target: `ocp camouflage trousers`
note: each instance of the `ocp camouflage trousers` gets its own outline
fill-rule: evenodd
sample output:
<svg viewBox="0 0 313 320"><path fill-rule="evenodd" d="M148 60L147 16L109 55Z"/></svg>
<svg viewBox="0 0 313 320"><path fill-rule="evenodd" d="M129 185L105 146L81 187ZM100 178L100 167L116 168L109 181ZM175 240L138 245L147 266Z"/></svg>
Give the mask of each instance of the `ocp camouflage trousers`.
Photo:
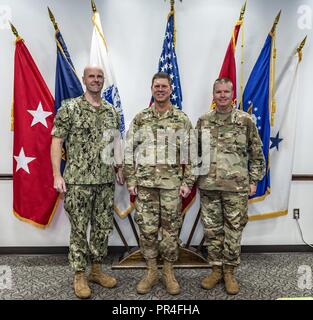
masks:
<svg viewBox="0 0 313 320"><path fill-rule="evenodd" d="M69 261L71 266L74 271L85 271L89 258L92 263L102 263L107 254L108 238L113 229L113 184L92 185L67 185L67 191L65 194L64 207L68 214L71 228L69 251ZM89 244L87 238L87 228L90 221L90 239Z"/></svg>
<svg viewBox="0 0 313 320"><path fill-rule="evenodd" d="M207 245L208 255L208 261L210 265L220 265L227 264L237 266L240 264L241 240L243 230L248 221L247 210L248 212L248 194L245 192L236 192L210 191L200 190L201 209L201 217L204 227L205 245Z"/></svg>
<svg viewBox="0 0 313 320"><path fill-rule="evenodd" d="M179 232L182 224L181 203L181 199L179 195L179 190L170 190L155 188L147 188L139 186L136 201L136 209L135 220L138 225L140 233L140 249L145 259L152 259L157 257L159 253L162 258L171 262L175 262L178 258L179 249L178 251ZM162 239L158 240L159 229Z"/></svg>

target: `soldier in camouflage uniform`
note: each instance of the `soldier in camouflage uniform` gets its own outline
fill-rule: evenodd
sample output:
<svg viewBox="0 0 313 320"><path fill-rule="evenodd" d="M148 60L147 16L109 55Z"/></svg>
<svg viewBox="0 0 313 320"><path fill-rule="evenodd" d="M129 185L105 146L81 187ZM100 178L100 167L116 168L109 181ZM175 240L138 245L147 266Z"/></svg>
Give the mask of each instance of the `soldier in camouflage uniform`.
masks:
<svg viewBox="0 0 313 320"><path fill-rule="evenodd" d="M87 66L84 71L83 82L87 88L85 94L76 98L64 100L56 116L52 133L51 157L54 177L54 186L57 191L65 194L64 207L68 214L71 228L69 251L69 261L72 268L75 272L74 283L75 294L80 298L89 298L91 293L85 273L89 257L92 264L89 280L108 288L115 287L116 279L102 272L101 265L107 253L108 237L113 228L113 192L115 178L119 184L123 184L122 163L113 163L120 151L114 135L119 128L119 115L112 106L101 99L101 92L104 82L104 75L101 68L93 66ZM63 142L65 142L67 160L63 178L60 171L61 156ZM110 155L103 153L111 142L114 146ZM90 244L87 240L87 227L90 221ZM118 167L116 177L113 168L114 164Z"/></svg>
<svg viewBox="0 0 313 320"><path fill-rule="evenodd" d="M213 272L202 280L201 286L206 289L211 289L224 277L227 294L238 294L239 286L234 276L234 268L240 264L240 245L242 232L248 220L247 214L248 208L248 194L253 195L256 191L257 182L265 175L265 163L262 148L262 144L255 124L249 114L232 107L233 86L230 80L226 78L222 78L215 81L213 89L213 97L216 105L216 109L205 114L199 118L195 129L199 129L199 138L204 129L208 129L210 133L210 150L202 150L202 153L210 153L210 164L207 174L199 176L198 183L201 200L201 215L208 252L208 260Z"/></svg>
<svg viewBox="0 0 313 320"><path fill-rule="evenodd" d="M137 114L133 121L127 134L124 172L130 194L136 196L136 211L135 220L139 227L140 233L140 245L141 251L147 263L147 272L137 286L137 293L146 294L158 282L157 265L157 259L159 252L164 261L163 274L163 282L169 294L176 294L180 293L180 287L174 275L173 264L178 258L178 250L179 232L182 223L181 202L181 197L188 197L190 189L195 181L195 177L191 175L187 149L183 150L189 143L189 132L192 126L186 114L171 105L170 98L172 92L171 79L167 73L158 73L153 76L151 89L154 102L150 107ZM161 240L157 241L160 230ZM185 164L184 172L182 163Z"/></svg>

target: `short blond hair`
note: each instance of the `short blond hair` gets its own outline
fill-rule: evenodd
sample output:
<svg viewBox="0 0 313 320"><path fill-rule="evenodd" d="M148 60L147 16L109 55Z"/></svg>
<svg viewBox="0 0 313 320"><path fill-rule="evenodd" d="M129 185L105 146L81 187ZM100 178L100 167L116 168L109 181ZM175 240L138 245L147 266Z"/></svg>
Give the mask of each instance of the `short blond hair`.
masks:
<svg viewBox="0 0 313 320"><path fill-rule="evenodd" d="M213 85L213 93L215 89L215 86L218 84L231 84L231 88L233 91L233 85L232 81L228 78L227 77L224 77L216 79Z"/></svg>

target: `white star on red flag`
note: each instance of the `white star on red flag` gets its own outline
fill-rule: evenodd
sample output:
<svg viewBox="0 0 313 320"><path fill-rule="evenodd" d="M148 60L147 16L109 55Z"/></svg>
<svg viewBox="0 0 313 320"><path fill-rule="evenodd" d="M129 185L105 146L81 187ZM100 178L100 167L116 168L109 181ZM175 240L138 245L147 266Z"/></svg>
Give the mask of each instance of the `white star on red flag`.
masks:
<svg viewBox="0 0 313 320"><path fill-rule="evenodd" d="M19 169L22 169L28 173L30 174L29 168L27 164L36 159L35 157L26 157L25 154L23 147L22 147L18 156L14 156L15 159L17 163L16 169L16 173Z"/></svg>
<svg viewBox="0 0 313 320"><path fill-rule="evenodd" d="M31 122L31 127L38 123L42 123L46 128L48 128L47 121L46 123L46 118L52 114L52 112L44 111L42 105L40 101L37 108L37 110L27 110L33 117L32 124Z"/></svg>

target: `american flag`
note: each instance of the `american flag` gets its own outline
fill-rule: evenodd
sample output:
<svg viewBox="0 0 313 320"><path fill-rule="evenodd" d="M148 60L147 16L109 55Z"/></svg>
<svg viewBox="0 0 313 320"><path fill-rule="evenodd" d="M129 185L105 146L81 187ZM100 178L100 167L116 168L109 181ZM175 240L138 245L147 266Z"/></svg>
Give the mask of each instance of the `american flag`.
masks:
<svg viewBox="0 0 313 320"><path fill-rule="evenodd" d="M180 81L177 59L175 51L175 20L174 13L175 12L171 11L168 16L167 24L166 29L161 56L159 60L159 64L158 68L159 72L164 72L169 74L172 80L172 89L173 91L171 97L171 102L176 108L182 109L182 95Z"/></svg>
<svg viewBox="0 0 313 320"><path fill-rule="evenodd" d="M168 16L165 35L161 56L159 62L158 71L167 73L170 75L172 82L172 90L171 101L172 105L181 110L182 108L182 94L180 82L179 71L177 62L177 58L175 50L175 20L174 11L172 8ZM182 212L186 213L191 205L195 199L196 193L196 186L194 185L188 197L182 199Z"/></svg>

